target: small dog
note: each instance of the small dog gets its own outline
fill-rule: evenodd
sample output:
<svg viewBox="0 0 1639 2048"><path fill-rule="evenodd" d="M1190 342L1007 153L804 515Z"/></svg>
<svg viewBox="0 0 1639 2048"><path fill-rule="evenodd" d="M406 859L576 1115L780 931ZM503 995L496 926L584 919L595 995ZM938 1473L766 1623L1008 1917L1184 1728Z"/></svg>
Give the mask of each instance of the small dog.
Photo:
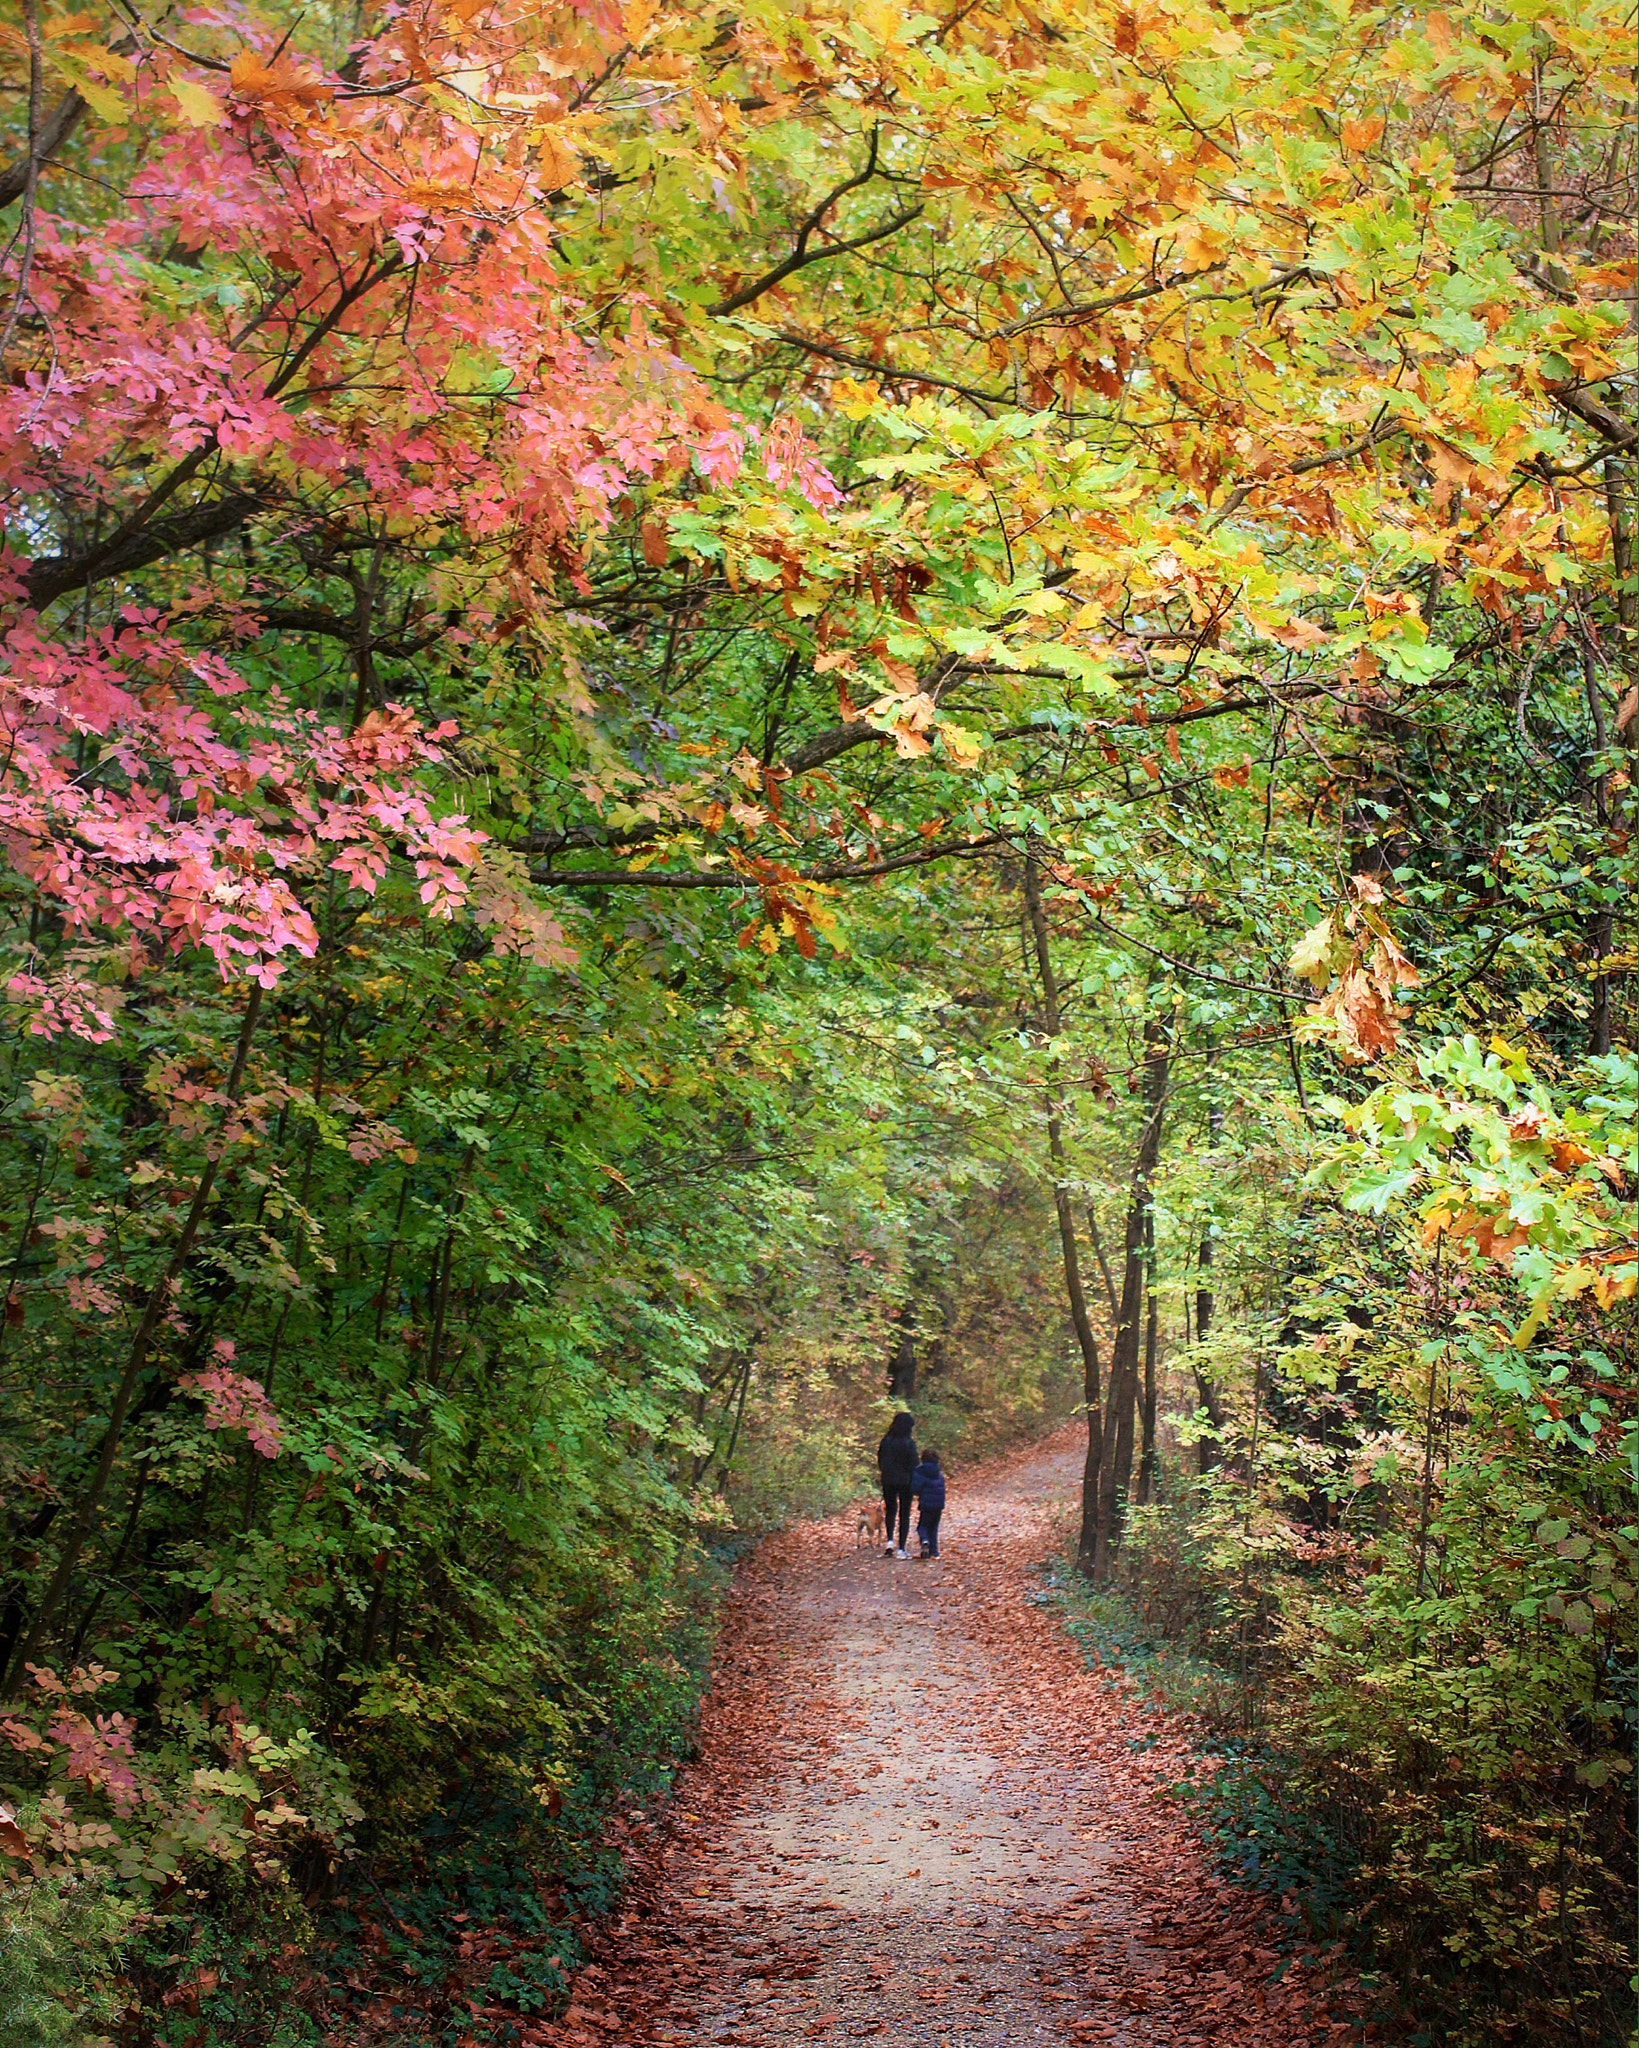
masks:
<svg viewBox="0 0 1639 2048"><path fill-rule="evenodd" d="M885 1533L884 1508L881 1501L863 1503L859 1506L856 1533L856 1549L866 1542L875 1547L883 1542Z"/></svg>

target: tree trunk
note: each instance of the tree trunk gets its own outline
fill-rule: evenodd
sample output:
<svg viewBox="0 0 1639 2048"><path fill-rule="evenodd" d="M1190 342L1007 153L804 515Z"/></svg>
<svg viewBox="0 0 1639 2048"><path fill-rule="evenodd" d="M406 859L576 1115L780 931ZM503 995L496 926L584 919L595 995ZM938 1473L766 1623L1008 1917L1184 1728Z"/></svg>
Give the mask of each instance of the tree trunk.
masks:
<svg viewBox="0 0 1639 2048"><path fill-rule="evenodd" d="M1104 1424L1105 1444L1114 1447L1102 1470L1093 1575L1099 1583L1107 1581L1119 1543L1121 1522L1131 1485L1145 1281L1145 1234L1152 1198L1152 1183L1158 1160L1170 1064L1170 1027L1158 1018L1146 1023L1143 1092L1146 1113L1132 1175L1124 1247L1125 1256L1119 1318L1112 1355L1108 1403Z"/></svg>
<svg viewBox="0 0 1639 2048"><path fill-rule="evenodd" d="M1627 488L1623 465L1619 457L1612 455L1606 458L1603 467L1606 502L1611 538L1612 564L1618 585L1617 602L1618 623L1625 629L1633 628L1636 621L1636 591L1625 587L1635 572L1634 527L1632 509L1627 500Z"/></svg>
<svg viewBox="0 0 1639 2048"><path fill-rule="evenodd" d="M1097 1541L1104 1457L1099 1356L1082 1283L1069 1189L1066 1180L1062 1127L1062 1096L1057 1056L1049 1061L1047 1098L1049 1151L1054 1174L1054 1196L1070 1315L1083 1360L1084 1397L1088 1418L1088 1446L1083 1474L1082 1518L1076 1565L1085 1573L1093 1570ZM1060 1011L1035 856L1030 853L1025 866L1026 905L1043 989L1044 1022L1050 1039L1056 1041L1060 1028Z"/></svg>
<svg viewBox="0 0 1639 2048"><path fill-rule="evenodd" d="M1215 1253L1211 1216L1203 1224L1197 1258L1198 1282L1196 1293L1196 1342L1204 1342L1210 1330L1215 1310L1215 1296L1210 1282ZM1224 1413L1215 1389L1197 1368L1195 1378L1199 1401L1214 1429L1222 1429ZM1197 1446L1198 1470L1203 1477L1221 1460L1221 1450L1217 1441L1202 1437ZM1222 1109L1214 1103L1209 1109L1209 1137L1215 1149L1224 1122Z"/></svg>
<svg viewBox="0 0 1639 2048"><path fill-rule="evenodd" d="M1596 1056L1607 1055L1611 1048L1611 979L1605 964L1612 951L1613 913L1608 903L1597 911L1593 920L1591 942L1595 965L1587 1051ZM1608 742L1599 679L1592 651L1584 638L1582 661L1597 771L1593 779L1592 792L1596 820L1603 834L1608 836L1610 825L1609 784L1604 759Z"/></svg>
<svg viewBox="0 0 1639 2048"><path fill-rule="evenodd" d="M916 1393L917 1371L915 1314L913 1304L908 1301L901 1313L900 1328L890 1372L890 1395L901 1402L912 1400Z"/></svg>
<svg viewBox="0 0 1639 2048"><path fill-rule="evenodd" d="M1146 1209L1145 1247L1148 1287L1144 1350L1144 1362L1141 1416L1141 1444L1137 1500L1140 1505L1147 1505L1154 1496L1156 1476L1157 1357L1158 1351L1158 1303L1156 1287L1153 1206L1152 1202Z"/></svg>
<svg viewBox="0 0 1639 2048"><path fill-rule="evenodd" d="M1119 1306L1109 1266L1103 1249L1095 1204L1089 1201L1087 1205L1087 1216L1090 1238L1099 1267L1107 1300L1113 1328L1119 1319Z"/></svg>

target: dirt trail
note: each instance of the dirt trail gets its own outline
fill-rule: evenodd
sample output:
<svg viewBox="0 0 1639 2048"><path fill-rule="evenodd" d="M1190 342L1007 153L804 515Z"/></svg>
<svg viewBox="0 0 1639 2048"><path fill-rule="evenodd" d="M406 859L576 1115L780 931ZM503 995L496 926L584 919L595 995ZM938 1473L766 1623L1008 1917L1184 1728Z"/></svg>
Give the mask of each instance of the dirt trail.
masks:
<svg viewBox="0 0 1639 2048"><path fill-rule="evenodd" d="M533 2032L537 2044L844 2044L882 2032L943 2048L1099 2042L1178 2048L1206 2043L1312 2048L1359 2038L1327 2016L1303 1957L1272 1985L1280 1958L1249 1900L1212 1874L1159 1786L1179 1775L1181 1734L1086 1670L1032 1595L1050 1520L1077 1484L1079 1447L1070 1436L952 1484L938 1563L887 1561L839 1521L810 1525L764 1545L738 1576L702 1729L701 1757L685 1777L663 1834L632 1843L640 1875L598 1961L580 1976L567 2020Z"/></svg>

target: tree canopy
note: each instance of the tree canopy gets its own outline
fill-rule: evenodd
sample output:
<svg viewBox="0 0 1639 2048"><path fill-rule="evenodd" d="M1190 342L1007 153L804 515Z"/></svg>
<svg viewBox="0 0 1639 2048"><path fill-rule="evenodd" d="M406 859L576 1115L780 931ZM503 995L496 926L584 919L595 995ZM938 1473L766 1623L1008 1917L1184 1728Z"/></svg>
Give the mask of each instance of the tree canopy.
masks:
<svg viewBox="0 0 1639 2048"><path fill-rule="evenodd" d="M1613 7L985 0L928 14L871 1L197 8L24 4L4 43L0 352L4 1327L0 1327L0 1868L79 1952L58 2000L82 2028L165 2042L186 1990L198 2041L333 2039L401 1962L423 1986L403 2038L435 2037L453 1969L443 1917L461 1886L514 1930L510 1970L460 1993L493 2035L561 1990L575 1917L608 1897L607 1815L656 1789L688 1734L721 1566L741 1536L859 1489L890 1396L935 1417L956 1461L1081 1412L1090 1440L1076 1558L1095 1586L1169 1613L1350 1851L1405 1996L1457 2041L1621 2039L1632 1897L1634 1125L1634 307L1631 23Z"/></svg>

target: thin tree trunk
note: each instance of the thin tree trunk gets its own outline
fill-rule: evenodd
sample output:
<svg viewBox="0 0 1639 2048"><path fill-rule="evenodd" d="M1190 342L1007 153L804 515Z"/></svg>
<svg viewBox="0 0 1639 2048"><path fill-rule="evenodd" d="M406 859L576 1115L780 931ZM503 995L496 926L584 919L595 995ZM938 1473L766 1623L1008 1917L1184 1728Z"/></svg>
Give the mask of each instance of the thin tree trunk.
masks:
<svg viewBox="0 0 1639 2048"><path fill-rule="evenodd" d="M1435 1443L1434 1414L1440 1359L1430 1359L1425 1421L1425 1452L1419 1503L1417 1570L1417 1591L1421 1596L1425 1583L1427 1553L1432 1504ZM1443 1337L1446 1333L1446 1320L1443 1310L1442 1287L1442 1257L1445 1234L1443 1230L1436 1235L1433 1274L1433 1322Z"/></svg>
<svg viewBox="0 0 1639 2048"><path fill-rule="evenodd" d="M1198 1280L1196 1295L1196 1343L1204 1342L1211 1327L1215 1311L1215 1297L1211 1282L1215 1254L1211 1215L1203 1223L1197 1258ZM1214 1430L1221 1430L1225 1420L1223 1408L1215 1389L1198 1368L1195 1377L1199 1400ZM1213 1439L1202 1437L1197 1446L1198 1471L1203 1477L1221 1461L1221 1445ZM1222 1109L1215 1103L1209 1107L1209 1138L1214 1149L1222 1132L1224 1119Z"/></svg>
<svg viewBox="0 0 1639 2048"><path fill-rule="evenodd" d="M1156 1288L1153 1207L1152 1202L1146 1209L1145 1232L1145 1252L1148 1286L1144 1347L1143 1386L1141 1408L1141 1441L1139 1475L1136 1498L1139 1505L1148 1505L1155 1491L1156 1467L1157 1361L1158 1347L1158 1300Z"/></svg>
<svg viewBox="0 0 1639 2048"><path fill-rule="evenodd" d="M264 1389L270 1401L274 1394L283 1339L299 1288L306 1246L306 1219L325 1088L325 1070L329 1032L328 995L319 1015L319 1041L315 1056L312 1084L315 1113L307 1138L296 1204L298 1215L291 1260L293 1283L285 1298L270 1342L268 1360L264 1373ZM247 1504L246 1527L250 1526L250 1509Z"/></svg>
<svg viewBox="0 0 1639 2048"><path fill-rule="evenodd" d="M737 1407L733 1426L724 1456L723 1471L723 1482L726 1487L732 1468L732 1463L741 1429L754 1362L753 1357L748 1353L745 1369L741 1379Z"/></svg>
<svg viewBox="0 0 1639 2048"><path fill-rule="evenodd" d="M1068 1304L1083 1363L1084 1400L1088 1418L1088 1446L1083 1474L1082 1518L1077 1561L1079 1571L1092 1572L1097 1548L1104 1452L1099 1355L1082 1284L1066 1168L1062 1127L1062 1095L1057 1057L1048 1066L1048 1142L1054 1177L1054 1195ZM1043 992L1044 1020L1050 1039L1057 1041L1060 1029L1058 991L1051 960L1048 931L1041 899L1036 858L1032 851L1025 863L1025 893L1027 910Z"/></svg>
<svg viewBox="0 0 1639 2048"><path fill-rule="evenodd" d="M6 1333L10 1325L10 1307L26 1254L40 1197L45 1183L48 1158L54 1156L55 1148L42 1142L37 1152L35 1177L27 1211L19 1234L18 1245L4 1289L6 1314L0 1316L0 1349L3 1349Z"/></svg>
<svg viewBox="0 0 1639 2048"><path fill-rule="evenodd" d="M1095 1205L1090 1201L1087 1205L1087 1216L1090 1238L1099 1267L1104 1286L1113 1328L1119 1318L1119 1306L1108 1262L1103 1249Z"/></svg>
<svg viewBox="0 0 1639 2048"><path fill-rule="evenodd" d="M1618 585L1625 585L1633 578L1635 569L1634 526L1631 508L1627 501L1623 464L1618 456L1606 457L1603 467L1607 511L1610 528L1613 568ZM1629 630L1635 625L1637 592L1629 588L1619 588L1616 599L1618 623Z"/></svg>
<svg viewBox="0 0 1639 2048"><path fill-rule="evenodd" d="M171 1291L192 1250L214 1187L221 1158L220 1151L207 1157L179 1237L165 1268L150 1290L111 1408L93 1473L65 1537L59 1557L17 1661L22 1670L38 1655L48 1628L66 1592L111 1477L125 1421ZM261 983L252 984L225 1090L225 1102L237 1103L263 996ZM0 1698L5 1694L4 1675L0 1673Z"/></svg>
<svg viewBox="0 0 1639 2048"><path fill-rule="evenodd" d="M1607 1055L1611 1048L1611 978L1604 965L1612 950L1613 914L1609 904L1602 906L1593 918L1592 947L1596 965L1589 1028L1588 1051L1595 1056ZM1610 823L1609 782L1604 760L1607 744L1607 733L1596 663L1592 651L1584 637L1582 661L1597 767L1592 789L1596 819L1603 833L1608 834Z"/></svg>
<svg viewBox="0 0 1639 2048"><path fill-rule="evenodd" d="M915 1399L917 1374L915 1309L913 1301L907 1301L901 1311L899 1330L890 1372L890 1394L901 1402Z"/></svg>
<svg viewBox="0 0 1639 2048"><path fill-rule="evenodd" d="M728 1462L732 1457L744 1408L757 1347L762 1333L760 1327L740 1359L731 1361L729 1371L711 1383L710 1391L714 1391L724 1378L730 1379L729 1393L710 1448L695 1459L691 1485L696 1490L723 1446L723 1433L731 1409L736 1412L724 1466L726 1476Z"/></svg>
<svg viewBox="0 0 1639 2048"><path fill-rule="evenodd" d="M402 1170L401 1186L380 1289L376 1299L376 1315L373 1340L379 1343L390 1290L394 1263L410 1185L410 1168L406 1165Z"/></svg>
<svg viewBox="0 0 1639 2048"><path fill-rule="evenodd" d="M1255 1364L1253 1412L1245 1475L1245 1491L1242 1522L1242 1542L1243 1556L1241 1586L1243 1609L1241 1625L1239 1675L1246 1725L1250 1727L1252 1719L1248 1681L1248 1658L1252 1625L1250 1528L1255 1497L1256 1461L1262 1410L1264 1363L1260 1352Z"/></svg>
<svg viewBox="0 0 1639 2048"><path fill-rule="evenodd" d="M1102 1471L1098 1523L1099 1544L1092 1574L1101 1583L1108 1579L1120 1538L1121 1523L1131 1485L1140 1366L1141 1322L1145 1289L1145 1232L1159 1152L1170 1065L1170 1027L1158 1018L1146 1023L1143 1092L1146 1113L1132 1175L1125 1236L1123 1280L1118 1323L1113 1350L1103 1437L1114 1448Z"/></svg>

